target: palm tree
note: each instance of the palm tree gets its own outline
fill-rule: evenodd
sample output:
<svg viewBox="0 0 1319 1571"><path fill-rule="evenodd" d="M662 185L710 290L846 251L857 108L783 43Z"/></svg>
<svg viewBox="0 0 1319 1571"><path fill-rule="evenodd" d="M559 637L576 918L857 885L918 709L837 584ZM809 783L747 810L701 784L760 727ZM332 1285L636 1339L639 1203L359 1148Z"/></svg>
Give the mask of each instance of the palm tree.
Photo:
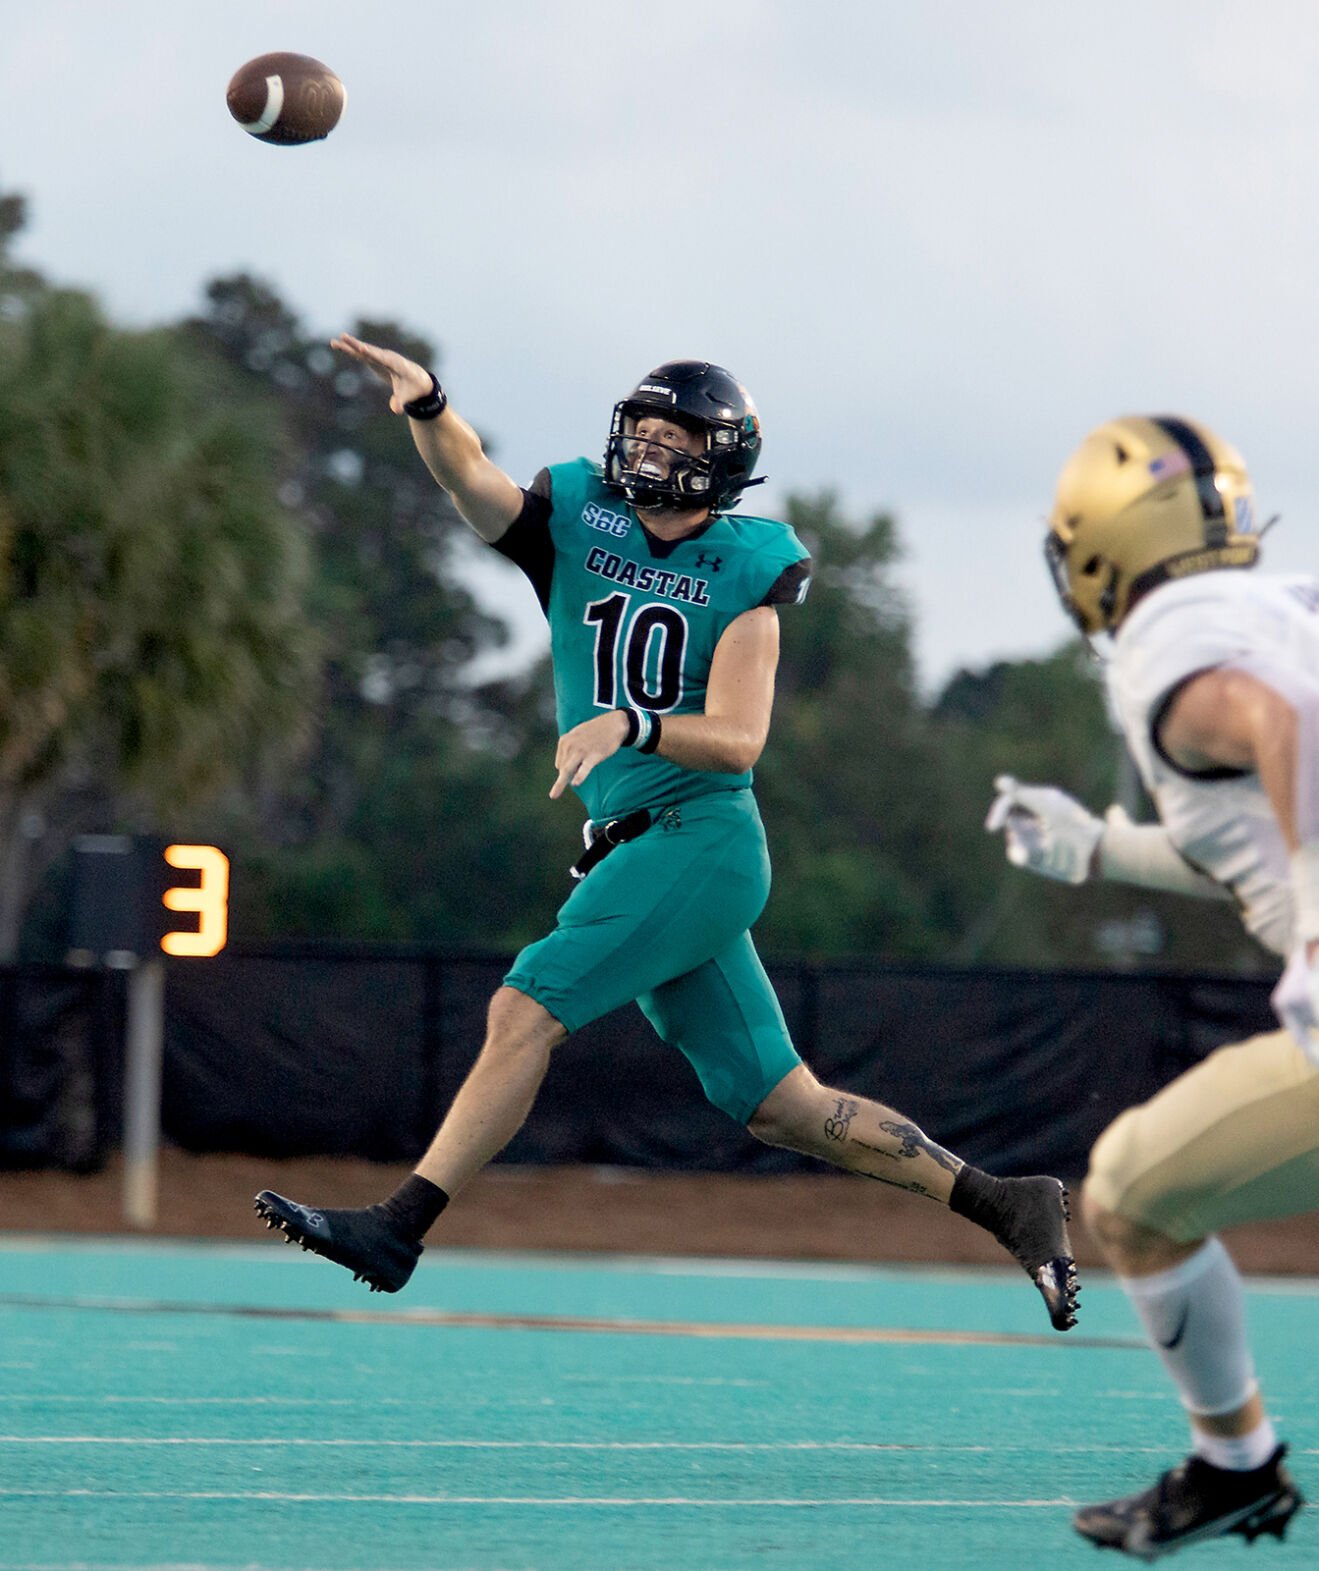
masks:
<svg viewBox="0 0 1319 1571"><path fill-rule="evenodd" d="M299 527L276 498L275 438L258 402L236 398L227 371L177 331L127 332L112 328L86 294L32 286L4 291L0 338L0 958L12 957L34 883L94 813L165 829L271 749L295 744L304 723L316 661L315 640L304 610L305 550Z"/></svg>

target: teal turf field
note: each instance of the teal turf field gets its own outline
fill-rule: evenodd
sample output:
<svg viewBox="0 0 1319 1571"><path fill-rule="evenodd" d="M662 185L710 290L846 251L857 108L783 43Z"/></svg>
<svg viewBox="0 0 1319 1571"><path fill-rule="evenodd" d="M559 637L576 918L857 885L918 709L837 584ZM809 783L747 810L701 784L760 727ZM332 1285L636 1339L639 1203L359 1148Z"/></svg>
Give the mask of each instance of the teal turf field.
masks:
<svg viewBox="0 0 1319 1571"><path fill-rule="evenodd" d="M45 1239L0 1237L0 1571L698 1571L811 1571L846 1567L970 1571L1109 1566L1068 1527L1075 1504L1142 1487L1185 1450L1185 1422L1120 1293L1102 1278L1084 1284L1080 1327L1057 1336L1024 1274L755 1262L487 1255L431 1249L401 1296L370 1295L334 1266L270 1242L239 1247ZM1318 1283L1254 1281L1249 1306L1261 1377L1303 1490L1319 1500ZM1285 1545L1231 1540L1184 1553L1177 1566L1319 1566L1319 1512L1298 1518Z"/></svg>

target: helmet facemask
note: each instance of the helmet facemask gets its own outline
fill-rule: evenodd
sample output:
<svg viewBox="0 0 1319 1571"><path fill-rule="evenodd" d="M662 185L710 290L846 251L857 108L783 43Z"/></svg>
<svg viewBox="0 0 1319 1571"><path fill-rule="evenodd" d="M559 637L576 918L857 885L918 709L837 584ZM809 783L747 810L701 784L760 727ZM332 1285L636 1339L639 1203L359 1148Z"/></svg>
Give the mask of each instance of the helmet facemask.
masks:
<svg viewBox="0 0 1319 1571"><path fill-rule="evenodd" d="M624 402L616 406L606 456L606 479L623 491L631 505L644 511L691 511L710 506L712 474L709 452L710 432L701 430L695 422L682 421L655 409ZM647 419L666 419L704 441L705 450L695 453L648 436L637 436L638 424Z"/></svg>
<svg viewBox="0 0 1319 1571"><path fill-rule="evenodd" d="M1116 610L1117 568L1097 556L1091 557L1080 571L1087 579L1105 573L1108 581L1091 597L1078 598L1072 591L1072 575L1069 569L1067 544L1062 534L1052 529L1044 542L1046 561L1054 583L1055 590L1064 609L1083 635L1088 635L1111 629ZM1086 609L1084 601L1092 597L1098 617Z"/></svg>

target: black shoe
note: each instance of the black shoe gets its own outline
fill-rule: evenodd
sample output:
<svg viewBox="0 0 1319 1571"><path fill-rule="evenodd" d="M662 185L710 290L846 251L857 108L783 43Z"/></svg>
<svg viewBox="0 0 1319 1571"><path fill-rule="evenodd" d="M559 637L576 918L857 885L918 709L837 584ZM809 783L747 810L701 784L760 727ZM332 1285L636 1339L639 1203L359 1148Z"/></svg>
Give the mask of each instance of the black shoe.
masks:
<svg viewBox="0 0 1319 1571"><path fill-rule="evenodd" d="M1001 1179L994 1198L991 1231L1031 1277L1043 1297L1053 1327L1061 1332L1076 1325L1079 1287L1067 1226L1069 1216L1068 1191L1058 1179L1046 1176Z"/></svg>
<svg viewBox="0 0 1319 1571"><path fill-rule="evenodd" d="M371 1291L397 1292L409 1279L423 1250L422 1244L403 1233L381 1205L360 1209L319 1209L303 1206L266 1189L255 1196L255 1210L271 1228L280 1228L289 1243L294 1243L352 1271L355 1280L366 1282Z"/></svg>
<svg viewBox="0 0 1319 1571"><path fill-rule="evenodd" d="M1075 1530L1098 1546L1120 1550L1148 1562L1195 1543L1233 1533L1242 1534L1249 1542L1264 1533L1282 1539L1289 1520L1305 1502L1282 1462L1287 1446L1279 1446L1264 1465L1247 1473L1220 1469L1194 1455L1163 1475L1152 1488L1140 1494L1082 1508L1073 1519Z"/></svg>

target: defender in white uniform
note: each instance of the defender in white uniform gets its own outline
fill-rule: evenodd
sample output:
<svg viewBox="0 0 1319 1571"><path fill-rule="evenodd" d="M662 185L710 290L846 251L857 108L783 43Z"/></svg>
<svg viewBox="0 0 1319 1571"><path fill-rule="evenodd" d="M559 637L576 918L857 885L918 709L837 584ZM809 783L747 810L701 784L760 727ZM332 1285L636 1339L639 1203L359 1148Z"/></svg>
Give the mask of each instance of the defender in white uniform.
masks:
<svg viewBox="0 0 1319 1571"><path fill-rule="evenodd" d="M1190 1543L1228 1533L1281 1535L1302 1502L1262 1403L1246 1338L1240 1279L1216 1232L1222 1227L1319 1209L1319 581L1253 574L1259 541L1249 477L1238 452L1202 426L1175 416L1113 420L1089 436L1063 470L1045 547L1062 602L1086 636L1111 635L1110 690L1130 750L1159 814L1158 825L1133 825L1117 807L1100 820L1062 791L1001 778L986 827L1004 832L1010 861L1073 884L1094 876L1236 901L1247 929L1288 963L1272 999L1282 1028L1220 1050L1111 1124L1094 1146L1083 1198L1089 1222L1177 1387L1191 1422L1193 1453L1148 1491L1080 1510L1073 1525L1093 1542L1150 1561Z"/></svg>

